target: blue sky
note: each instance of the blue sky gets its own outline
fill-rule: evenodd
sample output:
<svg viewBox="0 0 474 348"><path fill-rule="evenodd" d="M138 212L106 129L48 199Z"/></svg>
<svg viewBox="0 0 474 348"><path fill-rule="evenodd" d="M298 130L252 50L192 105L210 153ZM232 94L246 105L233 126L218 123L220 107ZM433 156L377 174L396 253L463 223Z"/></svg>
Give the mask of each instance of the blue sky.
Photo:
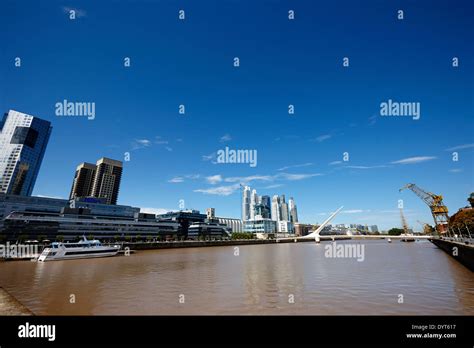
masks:
<svg viewBox="0 0 474 348"><path fill-rule="evenodd" d="M428 207L411 192L398 193L398 189L409 181L443 196L451 213L467 204L466 199L474 189L474 104L473 5L465 1L381 1L335 1L327 2L301 1L71 1L26 2L6 0L0 6L1 29L0 34L0 110L16 109L51 121L54 128L33 194L67 198L76 166L83 161L93 162L103 156L123 160L125 151L131 153L131 161L125 162L119 203L159 210L178 209L179 200L184 199L186 208L215 207L217 215L240 217L239 181L249 184L261 194L294 196L302 222L322 222L326 214L344 204L345 210L334 222L378 224L382 229L400 225L397 202L403 198L408 224L419 230L418 220L432 223ZM249 149L258 151L258 165L216 163L212 155L227 146L231 149ZM55 104L64 100L96 103L96 118L55 116ZM380 116L380 103L389 100L420 103L421 118ZM68 9L76 9L76 20L70 20ZM179 9L185 9L186 20L178 20ZM350 58L350 67L342 67L343 56ZM186 115L177 113L180 103L186 106ZM288 20L288 10L295 10L295 21ZM233 57L240 57L240 68L233 67ZM288 115L288 104L295 105L295 115ZM131 67L123 66L124 57L131 57ZM350 161L335 164L348 152ZM452 67L452 57L459 57L459 67ZM404 20L397 20L398 9L404 10ZM460 154L457 163L451 159L453 150ZM14 67L15 57L21 57L22 66Z"/></svg>

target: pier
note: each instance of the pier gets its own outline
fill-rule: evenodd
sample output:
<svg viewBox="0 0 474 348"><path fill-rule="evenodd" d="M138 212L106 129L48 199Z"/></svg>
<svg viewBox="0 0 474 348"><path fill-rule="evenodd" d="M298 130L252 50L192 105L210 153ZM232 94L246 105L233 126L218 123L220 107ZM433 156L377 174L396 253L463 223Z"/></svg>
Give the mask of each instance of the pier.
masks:
<svg viewBox="0 0 474 348"><path fill-rule="evenodd" d="M474 245L472 239L465 239L463 240L459 239L437 238L430 238L430 243L431 242L454 258L474 272Z"/></svg>

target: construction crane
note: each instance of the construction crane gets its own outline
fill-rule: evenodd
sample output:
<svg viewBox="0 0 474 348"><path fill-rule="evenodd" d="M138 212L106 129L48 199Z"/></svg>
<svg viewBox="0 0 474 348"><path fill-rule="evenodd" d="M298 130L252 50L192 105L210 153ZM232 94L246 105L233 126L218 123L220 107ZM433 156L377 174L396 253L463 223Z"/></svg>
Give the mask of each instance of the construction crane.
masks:
<svg viewBox="0 0 474 348"><path fill-rule="evenodd" d="M419 220L416 221L422 226L422 232L425 234L429 234L433 233L428 231L433 231L433 227L429 224L425 222L423 222Z"/></svg>
<svg viewBox="0 0 474 348"><path fill-rule="evenodd" d="M405 189L409 189L415 193L419 197L429 206L434 220L437 233L443 235L448 231L448 222L449 218L448 213L448 208L444 205L442 196L427 192L414 184L410 183L405 186L399 190L400 192Z"/></svg>
<svg viewBox="0 0 474 348"><path fill-rule="evenodd" d="M403 213L403 209L401 207L400 210L400 214L402 225L405 235L407 235L409 234L409 230L408 225L406 221L405 217Z"/></svg>

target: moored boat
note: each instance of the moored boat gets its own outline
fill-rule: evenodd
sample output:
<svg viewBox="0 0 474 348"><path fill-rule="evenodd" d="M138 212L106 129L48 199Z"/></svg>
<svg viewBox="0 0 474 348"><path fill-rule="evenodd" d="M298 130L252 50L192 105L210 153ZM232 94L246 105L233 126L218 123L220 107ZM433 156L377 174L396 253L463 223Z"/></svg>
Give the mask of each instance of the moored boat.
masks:
<svg viewBox="0 0 474 348"><path fill-rule="evenodd" d="M60 260L75 259L92 258L116 256L120 249L120 245L103 246L99 240L87 240L84 236L83 240L76 243L71 243L55 242L51 244L51 247L44 249L38 258L38 261L49 261Z"/></svg>

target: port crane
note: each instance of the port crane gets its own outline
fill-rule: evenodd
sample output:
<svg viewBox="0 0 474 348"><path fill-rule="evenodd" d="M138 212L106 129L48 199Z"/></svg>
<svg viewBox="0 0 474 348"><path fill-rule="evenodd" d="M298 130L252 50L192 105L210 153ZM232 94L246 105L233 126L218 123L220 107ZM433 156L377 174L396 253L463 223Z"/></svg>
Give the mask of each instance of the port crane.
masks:
<svg viewBox="0 0 474 348"><path fill-rule="evenodd" d="M426 203L430 208L435 224L438 234L442 235L448 232L448 223L449 219L448 212L448 208L444 205L442 196L431 193L424 190L412 183L409 183L403 187L399 190L400 192L406 189L408 189L412 191Z"/></svg>
<svg viewBox="0 0 474 348"><path fill-rule="evenodd" d="M407 222L403 213L403 209L401 207L400 210L400 214L402 225L405 235L408 235L409 233L409 228Z"/></svg>

